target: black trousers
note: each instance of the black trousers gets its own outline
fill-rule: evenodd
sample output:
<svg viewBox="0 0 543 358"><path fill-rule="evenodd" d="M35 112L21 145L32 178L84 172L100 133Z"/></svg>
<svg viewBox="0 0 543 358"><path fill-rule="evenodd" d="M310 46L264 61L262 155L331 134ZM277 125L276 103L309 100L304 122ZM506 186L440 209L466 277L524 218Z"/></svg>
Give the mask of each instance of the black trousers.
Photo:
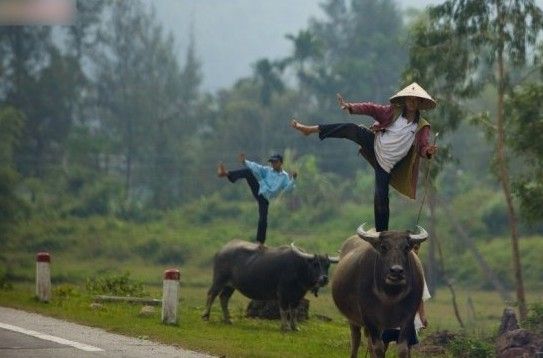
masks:
<svg viewBox="0 0 543 358"><path fill-rule="evenodd" d="M387 329L385 330L384 330L382 335L382 339L384 343L397 342L399 338L400 329ZM408 338L408 345L411 346L415 345L419 343L417 335L415 331L413 329L413 334L409 337Z"/></svg>
<svg viewBox="0 0 543 358"><path fill-rule="evenodd" d="M245 178L249 186L254 197L258 201L259 216L256 240L261 243L264 243L266 239L267 223L267 217L268 213L269 201L263 196L258 193L260 187L258 182L251 170L247 168L237 170L229 171L227 177L229 181L233 183L239 179Z"/></svg>
<svg viewBox="0 0 543 358"><path fill-rule="evenodd" d="M375 177L374 202L374 218L376 231L384 231L388 230L389 216L389 191L390 173L386 172L378 163L375 157L374 145L375 135L371 130L352 123L338 123L336 124L329 124L319 125L319 138L322 140L326 138L341 138L348 139L362 146L370 155L373 161L372 165L374 169Z"/></svg>

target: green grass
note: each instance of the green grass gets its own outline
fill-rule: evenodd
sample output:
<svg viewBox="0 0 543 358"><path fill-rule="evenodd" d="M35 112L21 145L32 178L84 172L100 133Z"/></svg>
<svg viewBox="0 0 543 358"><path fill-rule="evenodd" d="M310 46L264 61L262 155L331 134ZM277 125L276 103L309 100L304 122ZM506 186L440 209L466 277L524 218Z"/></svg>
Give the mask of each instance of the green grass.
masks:
<svg viewBox="0 0 543 358"><path fill-rule="evenodd" d="M307 295L311 302L310 320L301 324L301 332L280 333L278 321L265 321L244 318L244 311L248 301L237 292L229 303L235 324L227 326L220 321L220 307L216 301L209 323L200 320L211 279L211 262L213 254L226 242L234 238L251 240L255 226L254 202L241 205L239 217L215 217L198 205L162 214L160 218L147 222L129 222L110 217L33 219L18 226L0 243L0 282L14 283L14 290L0 290L0 305L23 309L103 328L109 331L150 339L191 349L229 357L344 357L348 355L350 338L348 325L333 304L328 287L317 298ZM130 278L144 283L144 289L154 297L161 297L162 272L171 266L181 270L180 325L171 327L160 324L160 309L151 318L138 317L140 305L106 304L103 310L94 311L89 307L92 300L83 287L86 279L130 272ZM292 242L309 252L334 254L358 222L360 213L346 205L344 219L306 223L299 217L299 225L285 227L278 218L270 221L268 245L275 246ZM497 294L489 291L469 290L458 285L456 294L460 313L470 337L489 338L496 332L504 306ZM423 338L439 330L461 331L452 307L450 292L441 288L426 305L430 327L421 334ZM536 257L541 248L541 237L524 238L521 243L527 288L530 292L527 303L542 302L541 282L542 262ZM40 250L47 250L52 254L51 273L56 292L51 303L43 304L33 299L34 255ZM446 252L446 265L451 277L470 283L472 287L481 287L485 281L469 253ZM509 241L500 238L478 243L490 263L503 276L510 276ZM58 286L66 283L73 285L79 294L62 298ZM315 315L331 317L331 322L320 321ZM391 349L389 356L395 356L395 349Z"/></svg>
<svg viewBox="0 0 543 358"><path fill-rule="evenodd" d="M139 317L140 305L116 303L105 303L102 309L95 310L90 307L92 299L83 288L64 285L57 289L50 303L40 303L33 296L33 286L17 284L12 290L0 290L0 305L26 310L84 324L103 328L108 331L151 340L226 357L344 357L348 355L350 344L350 335L347 323L334 306L328 287L318 298L307 295L310 302L310 319L300 324L301 331L284 333L279 330L279 321L273 321L245 318L244 313L248 300L236 292L230 302L233 325L222 324L219 304L215 301L209 322L203 321L200 316L204 308L206 292L206 287L191 287L190 280L182 285L179 309L179 323L176 327L160 324L160 308L150 317ZM504 306L496 294L488 292L474 292L459 290L457 297L469 334L476 337L489 337L496 331ZM427 302L426 306L431 326L422 333L422 338L438 330L460 331L459 326L455 319L448 291L440 289L434 298ZM466 301L470 296L477 315L468 320ZM154 297L160 297L160 287L144 287ZM329 322L318 319L317 315L327 316L333 320ZM73 291L68 297L62 297L60 292ZM395 356L395 349L392 345L388 356ZM535 300L538 294L531 294L528 299ZM414 357L420 356L415 352Z"/></svg>

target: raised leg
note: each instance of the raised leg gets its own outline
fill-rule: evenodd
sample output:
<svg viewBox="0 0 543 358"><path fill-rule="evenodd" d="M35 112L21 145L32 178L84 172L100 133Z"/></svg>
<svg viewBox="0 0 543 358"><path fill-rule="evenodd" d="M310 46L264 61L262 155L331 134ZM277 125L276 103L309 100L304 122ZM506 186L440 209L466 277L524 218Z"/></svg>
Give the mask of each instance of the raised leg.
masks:
<svg viewBox="0 0 543 358"><path fill-rule="evenodd" d="M299 122L293 118L290 123L291 127L297 130L301 133L307 136L308 135L319 132L319 126L317 125L305 125Z"/></svg>

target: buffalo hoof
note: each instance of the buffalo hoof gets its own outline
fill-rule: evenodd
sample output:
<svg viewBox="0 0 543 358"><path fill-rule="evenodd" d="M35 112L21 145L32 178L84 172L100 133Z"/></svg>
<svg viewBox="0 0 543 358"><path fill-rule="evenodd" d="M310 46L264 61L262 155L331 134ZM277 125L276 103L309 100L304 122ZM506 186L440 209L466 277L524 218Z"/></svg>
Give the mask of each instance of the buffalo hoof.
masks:
<svg viewBox="0 0 543 358"><path fill-rule="evenodd" d="M229 319L223 319L223 323L225 324L232 325L232 321Z"/></svg>
<svg viewBox="0 0 543 358"><path fill-rule="evenodd" d="M205 321L209 321L209 314L205 313L203 314L202 314L201 318Z"/></svg>

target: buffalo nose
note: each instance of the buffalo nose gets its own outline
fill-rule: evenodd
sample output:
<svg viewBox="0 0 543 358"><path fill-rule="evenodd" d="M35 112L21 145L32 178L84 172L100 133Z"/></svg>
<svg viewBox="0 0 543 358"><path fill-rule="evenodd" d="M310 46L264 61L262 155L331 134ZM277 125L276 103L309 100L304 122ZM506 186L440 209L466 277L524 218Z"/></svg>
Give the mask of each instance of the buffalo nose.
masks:
<svg viewBox="0 0 543 358"><path fill-rule="evenodd" d="M328 281L328 277L326 276L321 276L319 280L319 284L322 285L327 285Z"/></svg>
<svg viewBox="0 0 543 358"><path fill-rule="evenodd" d="M399 265L393 265L390 269L390 273L395 275L399 275L403 273L403 267Z"/></svg>

